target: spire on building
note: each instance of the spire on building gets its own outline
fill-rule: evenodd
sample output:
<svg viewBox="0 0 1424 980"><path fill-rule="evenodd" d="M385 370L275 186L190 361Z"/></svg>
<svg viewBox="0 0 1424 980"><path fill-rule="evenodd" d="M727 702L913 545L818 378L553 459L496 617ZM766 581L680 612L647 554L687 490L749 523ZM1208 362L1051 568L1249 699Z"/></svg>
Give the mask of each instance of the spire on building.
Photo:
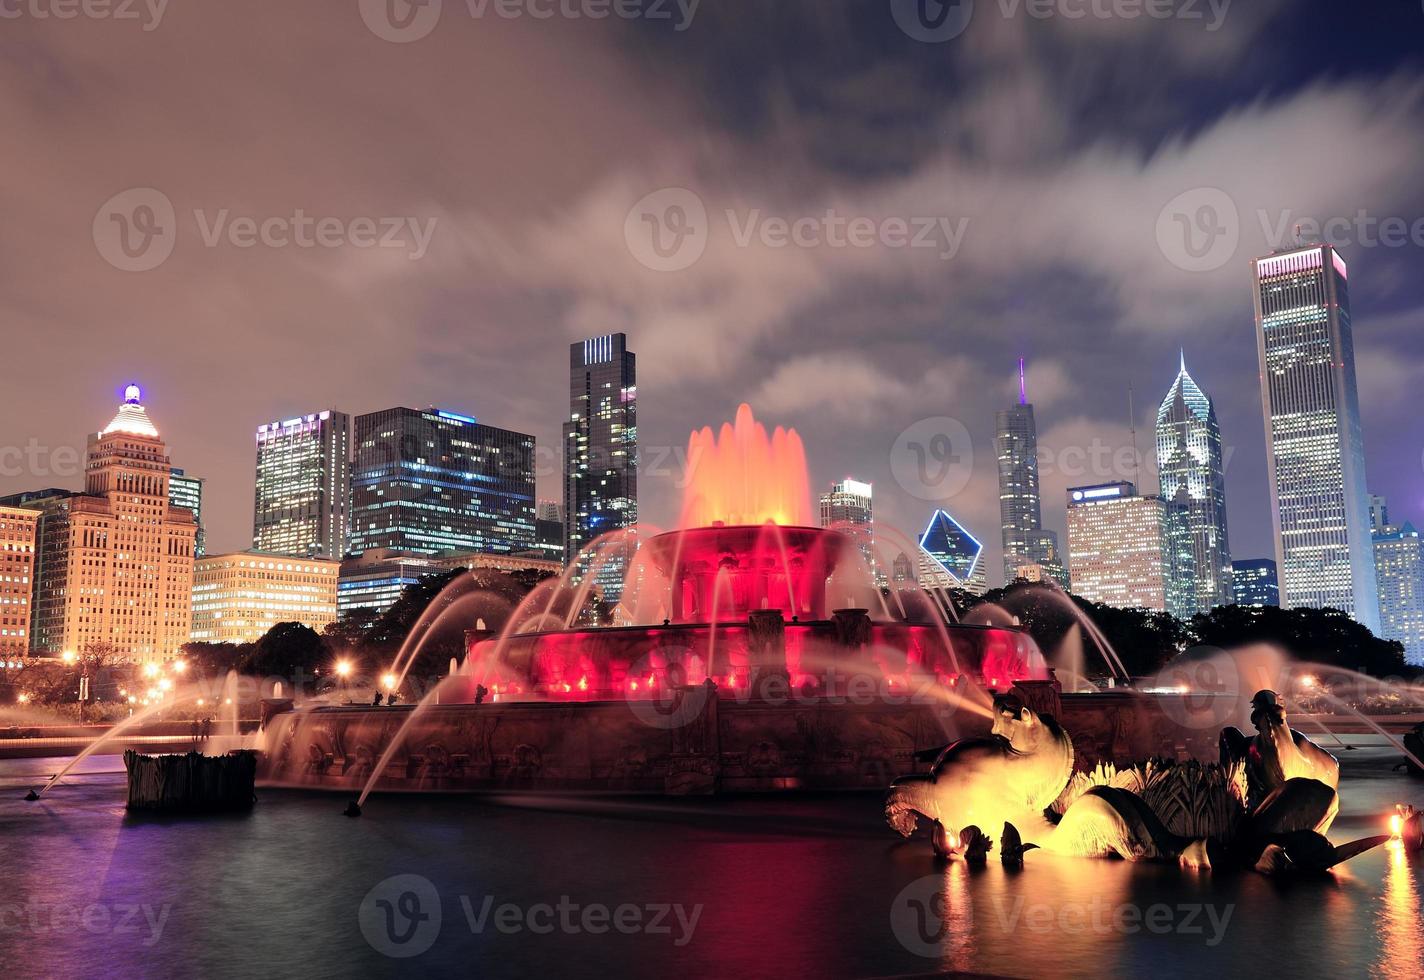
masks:
<svg viewBox="0 0 1424 980"><path fill-rule="evenodd" d="M1025 358L1021 357L1018 362L1019 366L1020 397L1019 404L1022 406L1028 404L1026 393L1026 365Z"/></svg>

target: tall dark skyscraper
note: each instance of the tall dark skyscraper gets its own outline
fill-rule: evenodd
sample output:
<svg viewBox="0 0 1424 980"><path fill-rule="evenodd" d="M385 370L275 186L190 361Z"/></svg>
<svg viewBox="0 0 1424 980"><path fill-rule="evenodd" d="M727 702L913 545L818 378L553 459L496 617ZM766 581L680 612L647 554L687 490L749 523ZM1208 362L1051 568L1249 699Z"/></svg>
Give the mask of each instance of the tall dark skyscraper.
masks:
<svg viewBox="0 0 1424 980"><path fill-rule="evenodd" d="M1179 587L1189 611L1205 613L1216 606L1232 604L1231 565L1225 502L1224 457L1220 430L1213 402L1188 374L1183 353L1178 375L1159 408L1156 425L1156 442L1161 496L1184 509L1190 555L1181 563Z"/></svg>
<svg viewBox="0 0 1424 980"><path fill-rule="evenodd" d="M1377 632L1379 607L1355 366L1347 265L1333 246L1317 244L1280 251L1253 261L1256 325L1282 607L1336 607Z"/></svg>
<svg viewBox="0 0 1424 980"><path fill-rule="evenodd" d="M535 517L534 436L481 424L474 418L436 409L395 408L355 417L355 453L351 469L350 552L357 553L380 548L426 555L455 550L496 553L525 552L535 549Z"/></svg>
<svg viewBox="0 0 1424 980"><path fill-rule="evenodd" d="M1026 395L1025 362L1021 359L1019 363L1020 398L1017 405L996 414L996 435L995 444L998 466L1004 574L1006 583L1014 581L1025 567L1036 565L1066 588L1068 583L1055 533L1042 528L1036 425L1033 407Z"/></svg>
<svg viewBox="0 0 1424 980"><path fill-rule="evenodd" d="M570 347L570 415L563 425L564 479L565 561L571 563L590 542L607 533L637 525L637 482L636 355L627 349L626 335L619 333L573 343ZM578 573L595 563L600 569L597 580L606 601L616 602L620 596L624 570L631 555L628 548L616 543L595 559L586 559Z"/></svg>

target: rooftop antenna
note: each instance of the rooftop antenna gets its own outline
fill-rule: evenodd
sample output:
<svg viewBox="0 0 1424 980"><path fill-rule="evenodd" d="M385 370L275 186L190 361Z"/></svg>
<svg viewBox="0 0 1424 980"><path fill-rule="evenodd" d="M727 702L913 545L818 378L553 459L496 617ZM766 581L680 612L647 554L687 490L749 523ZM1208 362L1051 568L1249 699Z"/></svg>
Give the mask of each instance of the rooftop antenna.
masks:
<svg viewBox="0 0 1424 980"><path fill-rule="evenodd" d="M1028 404L1026 394L1026 373L1025 358L1021 357L1018 362L1019 370L1020 394L1020 405L1025 406Z"/></svg>

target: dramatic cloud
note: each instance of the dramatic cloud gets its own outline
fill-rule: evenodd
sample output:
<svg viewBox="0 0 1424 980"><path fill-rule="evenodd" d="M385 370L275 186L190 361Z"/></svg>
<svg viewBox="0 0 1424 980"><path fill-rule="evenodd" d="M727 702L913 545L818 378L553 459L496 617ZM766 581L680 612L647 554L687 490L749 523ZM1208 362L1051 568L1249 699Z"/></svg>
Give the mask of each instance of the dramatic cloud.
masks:
<svg viewBox="0 0 1424 980"><path fill-rule="evenodd" d="M640 435L647 447L682 447L691 428L728 419L745 399L767 420L803 430L817 484L850 474L875 482L879 519L917 532L932 506L947 505L987 542L998 568L993 413L1016 398L1015 359L1025 356L1046 447L1072 453L1127 446L1127 386L1136 387L1140 446L1150 461L1152 410L1175 372L1179 347L1217 403L1234 459L1228 481L1234 542L1243 555L1268 552L1261 420L1247 262L1303 221L1344 218L1365 404L1374 489L1420 504L1420 436L1403 397L1421 367L1419 246L1361 242L1354 220L1423 217L1424 81L1406 55L1388 53L1398 11L1371 22L1382 51L1328 60L1293 43L1284 3L1230 3L1221 22L1005 17L1001 3L981 2L964 38L926 45L899 31L886 4L700 4L690 25L479 17L450 2L428 37L391 44L366 27L354 5L173 5L155 31L112 21L7 20L0 79L5 231L0 237L0 319L12 363L0 444L72 451L110 415L123 381L141 378L178 464L209 479L208 515L214 548L243 547L250 519L253 429L261 422L332 405L354 412L435 402L556 443L567 400L566 344L621 329L639 355ZM149 272L122 272L95 244L96 217L107 200L133 188L156 188L172 203L178 230L171 257ZM968 432L970 473L946 500L928 500L897 482L892 453L906 430L944 416ZM30 465L0 475L0 491L78 482L78 473ZM648 475L642 513L661 524L676 514L677 480ZM1206 271L1192 271L1186 232L1228 232ZM294 244L304 219L336 221L334 246ZM1175 201L1195 221L1203 201L1219 204L1219 224L1185 228L1163 209ZM1061 530L1062 467L1044 482L1051 524ZM392 248L359 245L363 220L393 232ZM540 492L557 497L557 473L547 473Z"/></svg>

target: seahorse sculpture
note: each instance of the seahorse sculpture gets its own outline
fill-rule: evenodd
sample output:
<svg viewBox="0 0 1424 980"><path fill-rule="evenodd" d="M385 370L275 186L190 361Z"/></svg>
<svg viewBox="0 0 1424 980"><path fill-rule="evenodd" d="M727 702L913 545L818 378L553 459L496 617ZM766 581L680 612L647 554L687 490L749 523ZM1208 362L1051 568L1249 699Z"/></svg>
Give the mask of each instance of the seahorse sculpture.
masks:
<svg viewBox="0 0 1424 980"><path fill-rule="evenodd" d="M1323 835L1338 811L1338 761L1285 725L1284 711L1273 692L1262 691L1253 698L1256 740L1248 740L1233 728L1222 733L1222 763L1212 766L1152 761L1122 772L1105 765L1088 774L1074 774L1071 741L1051 716L1039 716L1012 695L995 698L995 723L990 737L962 740L942 750L929 773L895 779L886 802L887 820L900 835L910 837L921 818L931 821L934 850L942 857L980 857L987 848L979 827L1005 824L1000 847L1007 861L1020 862L1025 849L1019 827L1026 827L1045 850L1075 856L1116 856L1130 860L1174 860L1189 868L1248 867L1270 874L1298 871L1320 872L1388 840L1387 836L1369 837L1336 847ZM1055 826L1044 813L1051 803L1061 816Z"/></svg>
<svg viewBox="0 0 1424 980"><path fill-rule="evenodd" d="M908 838L922 817L932 823L937 841L949 842L943 848L954 853L962 830L969 827L995 827L1007 822L1048 830L1042 811L1056 799L1072 774L1074 757L1071 740L1051 715L1040 716L1014 695L1001 695L994 699L994 725L989 737L963 739L943 748L928 774L908 775L893 781L886 804L886 816L892 827Z"/></svg>

